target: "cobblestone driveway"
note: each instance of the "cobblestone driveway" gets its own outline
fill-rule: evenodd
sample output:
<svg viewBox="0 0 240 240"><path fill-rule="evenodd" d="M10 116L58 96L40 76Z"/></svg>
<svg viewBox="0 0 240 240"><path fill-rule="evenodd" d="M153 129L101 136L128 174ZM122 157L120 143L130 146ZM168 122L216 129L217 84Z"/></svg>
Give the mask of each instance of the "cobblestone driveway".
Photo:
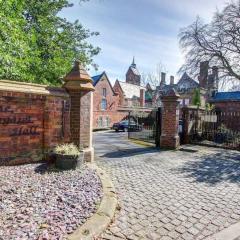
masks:
<svg viewBox="0 0 240 240"><path fill-rule="evenodd" d="M238 152L211 148L192 146L188 146L185 151L164 151L158 152L154 149L147 149L128 142L125 135L121 133L97 133L94 136L96 142L95 147L98 165L107 171L112 178L118 193L121 209L117 215L115 221L102 237L104 239L159 239L163 240L178 239L192 240L204 239L239 221L240 221L240 156Z"/></svg>

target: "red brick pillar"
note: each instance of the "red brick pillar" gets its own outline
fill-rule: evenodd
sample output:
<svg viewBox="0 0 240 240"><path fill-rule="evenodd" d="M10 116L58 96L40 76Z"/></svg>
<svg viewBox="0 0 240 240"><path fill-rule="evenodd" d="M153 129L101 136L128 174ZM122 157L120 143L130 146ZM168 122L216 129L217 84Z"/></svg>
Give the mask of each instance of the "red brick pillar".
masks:
<svg viewBox="0 0 240 240"><path fill-rule="evenodd" d="M64 79L65 81L64 87L66 88L70 96L71 103L70 112L70 133L71 131L70 141L76 145L83 150L84 154L84 160L88 162L93 161L94 155L94 150L92 144L92 130L93 108L93 92L94 88L92 84L92 80L91 78L82 66L79 61L76 61L74 66L72 70L68 73Z"/></svg>
<svg viewBox="0 0 240 240"><path fill-rule="evenodd" d="M179 147L180 143L179 134L178 135L179 119L179 97L178 93L176 93L174 89L171 89L168 93L168 94L162 97L161 100L163 104L162 119L162 128L160 142L160 147L164 148L175 149Z"/></svg>

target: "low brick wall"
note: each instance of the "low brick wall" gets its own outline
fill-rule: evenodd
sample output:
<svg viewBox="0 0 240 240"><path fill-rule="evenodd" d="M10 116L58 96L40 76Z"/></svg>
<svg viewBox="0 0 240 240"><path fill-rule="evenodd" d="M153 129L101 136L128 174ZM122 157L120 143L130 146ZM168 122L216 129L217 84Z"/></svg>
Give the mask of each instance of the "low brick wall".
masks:
<svg viewBox="0 0 240 240"><path fill-rule="evenodd" d="M235 131L240 131L240 120L239 122L240 116L240 101L238 100L230 100L226 101L222 100L223 101L217 100L219 101L214 101L210 102L215 106L216 111L220 111L219 118L222 124L224 124L226 127Z"/></svg>
<svg viewBox="0 0 240 240"><path fill-rule="evenodd" d="M68 142L70 135L70 116L69 112L70 106L70 99L68 94L63 88L52 88L41 85L2 80L0 82L0 165L10 165L34 162L42 160L45 151L59 143Z"/></svg>

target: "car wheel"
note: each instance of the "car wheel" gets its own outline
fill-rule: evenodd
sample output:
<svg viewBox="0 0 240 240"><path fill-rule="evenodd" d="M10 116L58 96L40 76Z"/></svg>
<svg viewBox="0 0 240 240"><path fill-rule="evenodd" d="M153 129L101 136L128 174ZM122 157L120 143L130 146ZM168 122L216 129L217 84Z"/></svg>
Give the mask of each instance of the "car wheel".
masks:
<svg viewBox="0 0 240 240"><path fill-rule="evenodd" d="M118 132L120 130L116 129L115 128L115 132Z"/></svg>

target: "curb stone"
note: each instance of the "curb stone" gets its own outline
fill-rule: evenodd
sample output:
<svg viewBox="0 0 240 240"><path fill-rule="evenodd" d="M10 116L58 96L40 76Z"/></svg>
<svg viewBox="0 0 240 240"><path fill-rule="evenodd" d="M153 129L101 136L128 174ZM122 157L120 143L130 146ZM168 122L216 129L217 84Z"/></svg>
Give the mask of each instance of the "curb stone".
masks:
<svg viewBox="0 0 240 240"><path fill-rule="evenodd" d="M211 237L206 239L206 240L210 239L208 240L240 240L240 222L239 222L235 224L234 224L218 233L217 233Z"/></svg>
<svg viewBox="0 0 240 240"><path fill-rule="evenodd" d="M69 240L91 240L95 239L101 235L107 228L113 220L118 203L117 198L113 184L110 179L104 171L96 166L95 164L87 164L88 167L92 169L96 170L97 173L102 183L103 192L103 196L99 207L96 213L91 217L73 233L66 238Z"/></svg>

